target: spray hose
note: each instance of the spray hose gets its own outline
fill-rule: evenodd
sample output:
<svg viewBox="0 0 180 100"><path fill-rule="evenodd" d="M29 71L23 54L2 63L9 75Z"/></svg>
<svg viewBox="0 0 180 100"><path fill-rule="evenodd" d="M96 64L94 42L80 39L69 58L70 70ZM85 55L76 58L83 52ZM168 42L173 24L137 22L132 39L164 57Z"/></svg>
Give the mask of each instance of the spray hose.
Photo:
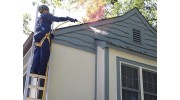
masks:
<svg viewBox="0 0 180 100"><path fill-rule="evenodd" d="M95 28L94 28L90 26L83 23L85 22L81 22L77 20L77 22L81 23L82 24L83 24L89 28L95 33L97 33ZM54 31L55 30L60 26L70 21L66 21L62 23L57 26L56 27L53 31L52 34Z"/></svg>

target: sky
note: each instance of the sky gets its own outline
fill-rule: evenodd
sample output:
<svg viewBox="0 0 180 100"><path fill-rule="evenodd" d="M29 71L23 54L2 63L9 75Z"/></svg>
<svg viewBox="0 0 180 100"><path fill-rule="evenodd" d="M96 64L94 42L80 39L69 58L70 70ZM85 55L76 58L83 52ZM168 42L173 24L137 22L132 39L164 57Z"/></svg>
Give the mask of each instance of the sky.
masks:
<svg viewBox="0 0 180 100"><path fill-rule="evenodd" d="M35 21L36 11L36 7L33 7L32 2L34 0L23 0L23 10L22 8L23 14L25 13L29 13L31 16L31 21L29 25L30 30L34 30ZM25 41L28 37L28 35L27 35L22 32L23 37L23 41Z"/></svg>

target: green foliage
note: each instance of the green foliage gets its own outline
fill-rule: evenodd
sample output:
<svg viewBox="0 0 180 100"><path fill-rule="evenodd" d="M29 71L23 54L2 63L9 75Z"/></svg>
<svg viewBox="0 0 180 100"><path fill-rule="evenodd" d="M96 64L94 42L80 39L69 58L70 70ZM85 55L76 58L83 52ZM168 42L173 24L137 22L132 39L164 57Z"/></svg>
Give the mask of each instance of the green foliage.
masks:
<svg viewBox="0 0 180 100"><path fill-rule="evenodd" d="M26 13L24 14L23 15L23 33L28 35L31 34L32 31L29 29L28 24L29 26L29 21L31 21L31 17L30 14Z"/></svg>
<svg viewBox="0 0 180 100"><path fill-rule="evenodd" d="M105 14L106 18L110 18L123 15L124 14L132 9L136 7L136 8L140 9L139 10L145 18L151 25L154 29L157 29L157 5L156 0L124 0L124 2L115 2L114 4L110 4L106 5L106 12ZM112 0L107 0L107 2L109 2Z"/></svg>
<svg viewBox="0 0 180 100"><path fill-rule="evenodd" d="M48 1L46 0L42 0L40 1L44 4L48 4Z"/></svg>
<svg viewBox="0 0 180 100"><path fill-rule="evenodd" d="M61 6L61 1L63 0L51 0L51 4L56 8Z"/></svg>
<svg viewBox="0 0 180 100"><path fill-rule="evenodd" d="M157 29L157 0L41 0L42 3L45 4L53 6L55 8L60 7L65 8L69 11L73 12L76 10L78 11L79 8L82 7L87 10L87 15L85 19L87 22L92 21L99 20L103 18L110 18L118 16L120 16L131 10L135 7L139 9L139 10L145 18L151 25L154 29ZM26 14L24 14L23 17L23 32L27 35L30 31L28 27L29 21L31 20L30 15ZM33 6L39 3L35 2L34 1ZM102 11L99 10L103 10L104 14L105 15L102 15Z"/></svg>
<svg viewBox="0 0 180 100"><path fill-rule="evenodd" d="M30 31L29 24L30 20L31 22L31 18L30 14L26 13L24 14L23 15L23 33L29 35L32 31L31 29ZM51 5L55 7L59 7L61 5L61 1L63 0L50 0L50 3L49 0L41 0L41 3L44 4ZM33 6L38 5L38 2L34 1L36 2L32 2L32 4Z"/></svg>

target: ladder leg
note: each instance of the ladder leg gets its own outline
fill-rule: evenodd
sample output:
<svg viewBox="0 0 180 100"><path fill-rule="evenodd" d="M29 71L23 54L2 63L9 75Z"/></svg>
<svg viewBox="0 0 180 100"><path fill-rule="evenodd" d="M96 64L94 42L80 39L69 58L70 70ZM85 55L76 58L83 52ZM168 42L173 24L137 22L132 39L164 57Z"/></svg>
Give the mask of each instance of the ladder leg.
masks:
<svg viewBox="0 0 180 100"><path fill-rule="evenodd" d="M48 77L46 77L46 79L44 81L44 89L42 97L42 100L45 100L46 86L47 88L46 84L47 86L47 81ZM48 67L47 65L46 76L48 76Z"/></svg>
<svg viewBox="0 0 180 100"><path fill-rule="evenodd" d="M38 91L40 90L36 89L35 98L38 98ZM39 85L38 82L39 84L39 79L37 77L36 86L40 86Z"/></svg>

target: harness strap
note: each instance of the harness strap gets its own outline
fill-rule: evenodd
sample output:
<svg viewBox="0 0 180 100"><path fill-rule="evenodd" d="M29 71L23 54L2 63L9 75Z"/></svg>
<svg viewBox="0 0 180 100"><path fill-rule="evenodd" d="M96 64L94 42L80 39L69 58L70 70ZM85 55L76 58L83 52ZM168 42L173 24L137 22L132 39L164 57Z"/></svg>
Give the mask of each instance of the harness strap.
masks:
<svg viewBox="0 0 180 100"><path fill-rule="evenodd" d="M48 39L50 45L50 32L48 33L46 33L42 40L39 42L35 42L34 44L39 47L41 47L46 38Z"/></svg>

